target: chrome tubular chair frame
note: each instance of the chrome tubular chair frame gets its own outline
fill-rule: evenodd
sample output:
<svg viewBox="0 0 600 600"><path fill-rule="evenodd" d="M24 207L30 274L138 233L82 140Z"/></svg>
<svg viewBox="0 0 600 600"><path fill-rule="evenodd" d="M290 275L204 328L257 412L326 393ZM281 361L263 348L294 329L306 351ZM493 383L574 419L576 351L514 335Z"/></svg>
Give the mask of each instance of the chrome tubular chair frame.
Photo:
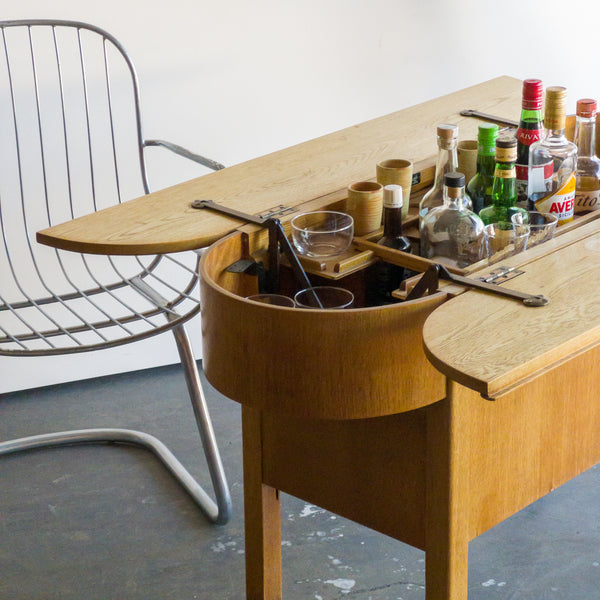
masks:
<svg viewBox="0 0 600 600"><path fill-rule="evenodd" d="M40 435L0 443L0 455L43 447L104 442L135 444L153 450L211 521L224 525L232 515L230 494L192 349L183 323L200 312L197 284L199 252L152 256L90 256L47 248L35 243L35 231L149 192L144 148L158 145L216 171L224 166L169 142L143 139L136 70L125 50L115 38L98 27L74 21L21 20L0 22L0 127L3 132L0 147L0 272L0 354L10 356L42 356L103 349L143 339L170 330L174 335L217 501L213 501L164 444L150 434L124 429L89 429Z"/></svg>

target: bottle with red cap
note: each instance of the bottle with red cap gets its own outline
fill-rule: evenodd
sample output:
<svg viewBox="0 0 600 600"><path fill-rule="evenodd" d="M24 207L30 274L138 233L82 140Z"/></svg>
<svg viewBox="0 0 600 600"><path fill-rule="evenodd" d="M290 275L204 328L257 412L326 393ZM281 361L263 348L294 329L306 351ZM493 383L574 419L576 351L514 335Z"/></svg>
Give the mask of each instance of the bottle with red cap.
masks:
<svg viewBox="0 0 600 600"><path fill-rule="evenodd" d="M577 162L577 147L565 137L567 91L562 85L546 88L544 122L546 131L543 139L532 144L529 151L528 191L529 210L556 214L559 226L573 220ZM546 169L549 161L552 169Z"/></svg>
<svg viewBox="0 0 600 600"><path fill-rule="evenodd" d="M544 132L542 111L543 97L543 88L542 81L538 79L527 79L523 81L522 104L522 109L517 136L516 184L517 192L517 205L523 208L527 208L527 189L529 154L530 145L542 139ZM550 177L552 172L552 165L550 162L548 166Z"/></svg>
<svg viewBox="0 0 600 600"><path fill-rule="evenodd" d="M581 99L577 101L576 114L576 123L574 141L578 149L578 155L576 176L575 213L586 213L600 209L600 160L595 153L595 127L597 103L592 99Z"/></svg>

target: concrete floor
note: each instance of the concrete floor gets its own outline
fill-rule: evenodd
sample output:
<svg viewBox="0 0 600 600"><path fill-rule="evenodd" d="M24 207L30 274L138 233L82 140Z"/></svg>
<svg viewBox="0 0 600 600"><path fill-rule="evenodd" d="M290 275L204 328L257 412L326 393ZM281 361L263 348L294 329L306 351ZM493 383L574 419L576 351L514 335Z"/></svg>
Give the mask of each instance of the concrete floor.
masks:
<svg viewBox="0 0 600 600"><path fill-rule="evenodd" d="M220 527L209 525L188 498L146 451L122 446L91 446L38 451L0 459L0 600L156 600L179 599L242 600L244 596L244 554L240 414L239 407L207 386L207 396L231 488L235 514L230 524ZM473 541L470 547L470 600L600 600L600 470L597 466ZM358 600L422 600L424 596L424 553L289 496L282 496L284 599L291 600L352 598ZM0 396L0 439L5 439L63 429L89 427L131 427L153 433L163 440L205 485L209 485L179 366L164 368Z"/></svg>

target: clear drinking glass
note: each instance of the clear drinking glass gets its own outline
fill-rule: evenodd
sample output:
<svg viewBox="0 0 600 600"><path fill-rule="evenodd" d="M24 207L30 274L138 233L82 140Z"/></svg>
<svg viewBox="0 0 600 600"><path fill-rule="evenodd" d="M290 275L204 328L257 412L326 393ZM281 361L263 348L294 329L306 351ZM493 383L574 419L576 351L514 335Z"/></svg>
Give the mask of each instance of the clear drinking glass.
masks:
<svg viewBox="0 0 600 600"><path fill-rule="evenodd" d="M258 302L275 306L295 307L295 303L293 299L287 296L279 294L261 293L263 294L257 294L245 297L246 299Z"/></svg>
<svg viewBox="0 0 600 600"><path fill-rule="evenodd" d="M542 213L535 211L530 211L525 214L521 213L514 214L511 218L512 223L518 226L528 224L530 231L527 246L529 248L552 239L558 223L558 215L549 213Z"/></svg>
<svg viewBox="0 0 600 600"><path fill-rule="evenodd" d="M487 225L484 228L487 256L489 264L493 264L526 250L529 236L529 225L516 225L510 222L500 222Z"/></svg>
<svg viewBox="0 0 600 600"><path fill-rule="evenodd" d="M314 286L316 287L307 288L300 291L293 297L297 307L301 308L318 309L343 309L350 308L354 301L354 295L347 289L331 286Z"/></svg>

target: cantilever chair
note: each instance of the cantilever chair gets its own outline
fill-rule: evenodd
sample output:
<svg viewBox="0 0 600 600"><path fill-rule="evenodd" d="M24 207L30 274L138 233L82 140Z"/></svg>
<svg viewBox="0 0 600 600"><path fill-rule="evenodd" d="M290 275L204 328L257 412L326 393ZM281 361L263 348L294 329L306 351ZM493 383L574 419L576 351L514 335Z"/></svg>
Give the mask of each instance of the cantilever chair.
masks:
<svg viewBox="0 0 600 600"><path fill-rule="evenodd" d="M0 442L0 455L50 446L110 442L140 445L154 452L213 523L227 523L231 512L230 495L192 349L183 324L199 312L197 252L150 256L97 256L58 251L35 243L35 231L149 192L144 153L147 146L161 146L212 169L222 169L223 165L161 140L143 140L137 79L131 60L117 40L104 30L81 22L32 20L0 22L0 226L2 237L0 252L0 354L10 356L42 356L104 349L146 338L170 330L174 334L211 478L216 501L209 496L164 444L152 435L128 429L87 429L45 434Z"/></svg>

